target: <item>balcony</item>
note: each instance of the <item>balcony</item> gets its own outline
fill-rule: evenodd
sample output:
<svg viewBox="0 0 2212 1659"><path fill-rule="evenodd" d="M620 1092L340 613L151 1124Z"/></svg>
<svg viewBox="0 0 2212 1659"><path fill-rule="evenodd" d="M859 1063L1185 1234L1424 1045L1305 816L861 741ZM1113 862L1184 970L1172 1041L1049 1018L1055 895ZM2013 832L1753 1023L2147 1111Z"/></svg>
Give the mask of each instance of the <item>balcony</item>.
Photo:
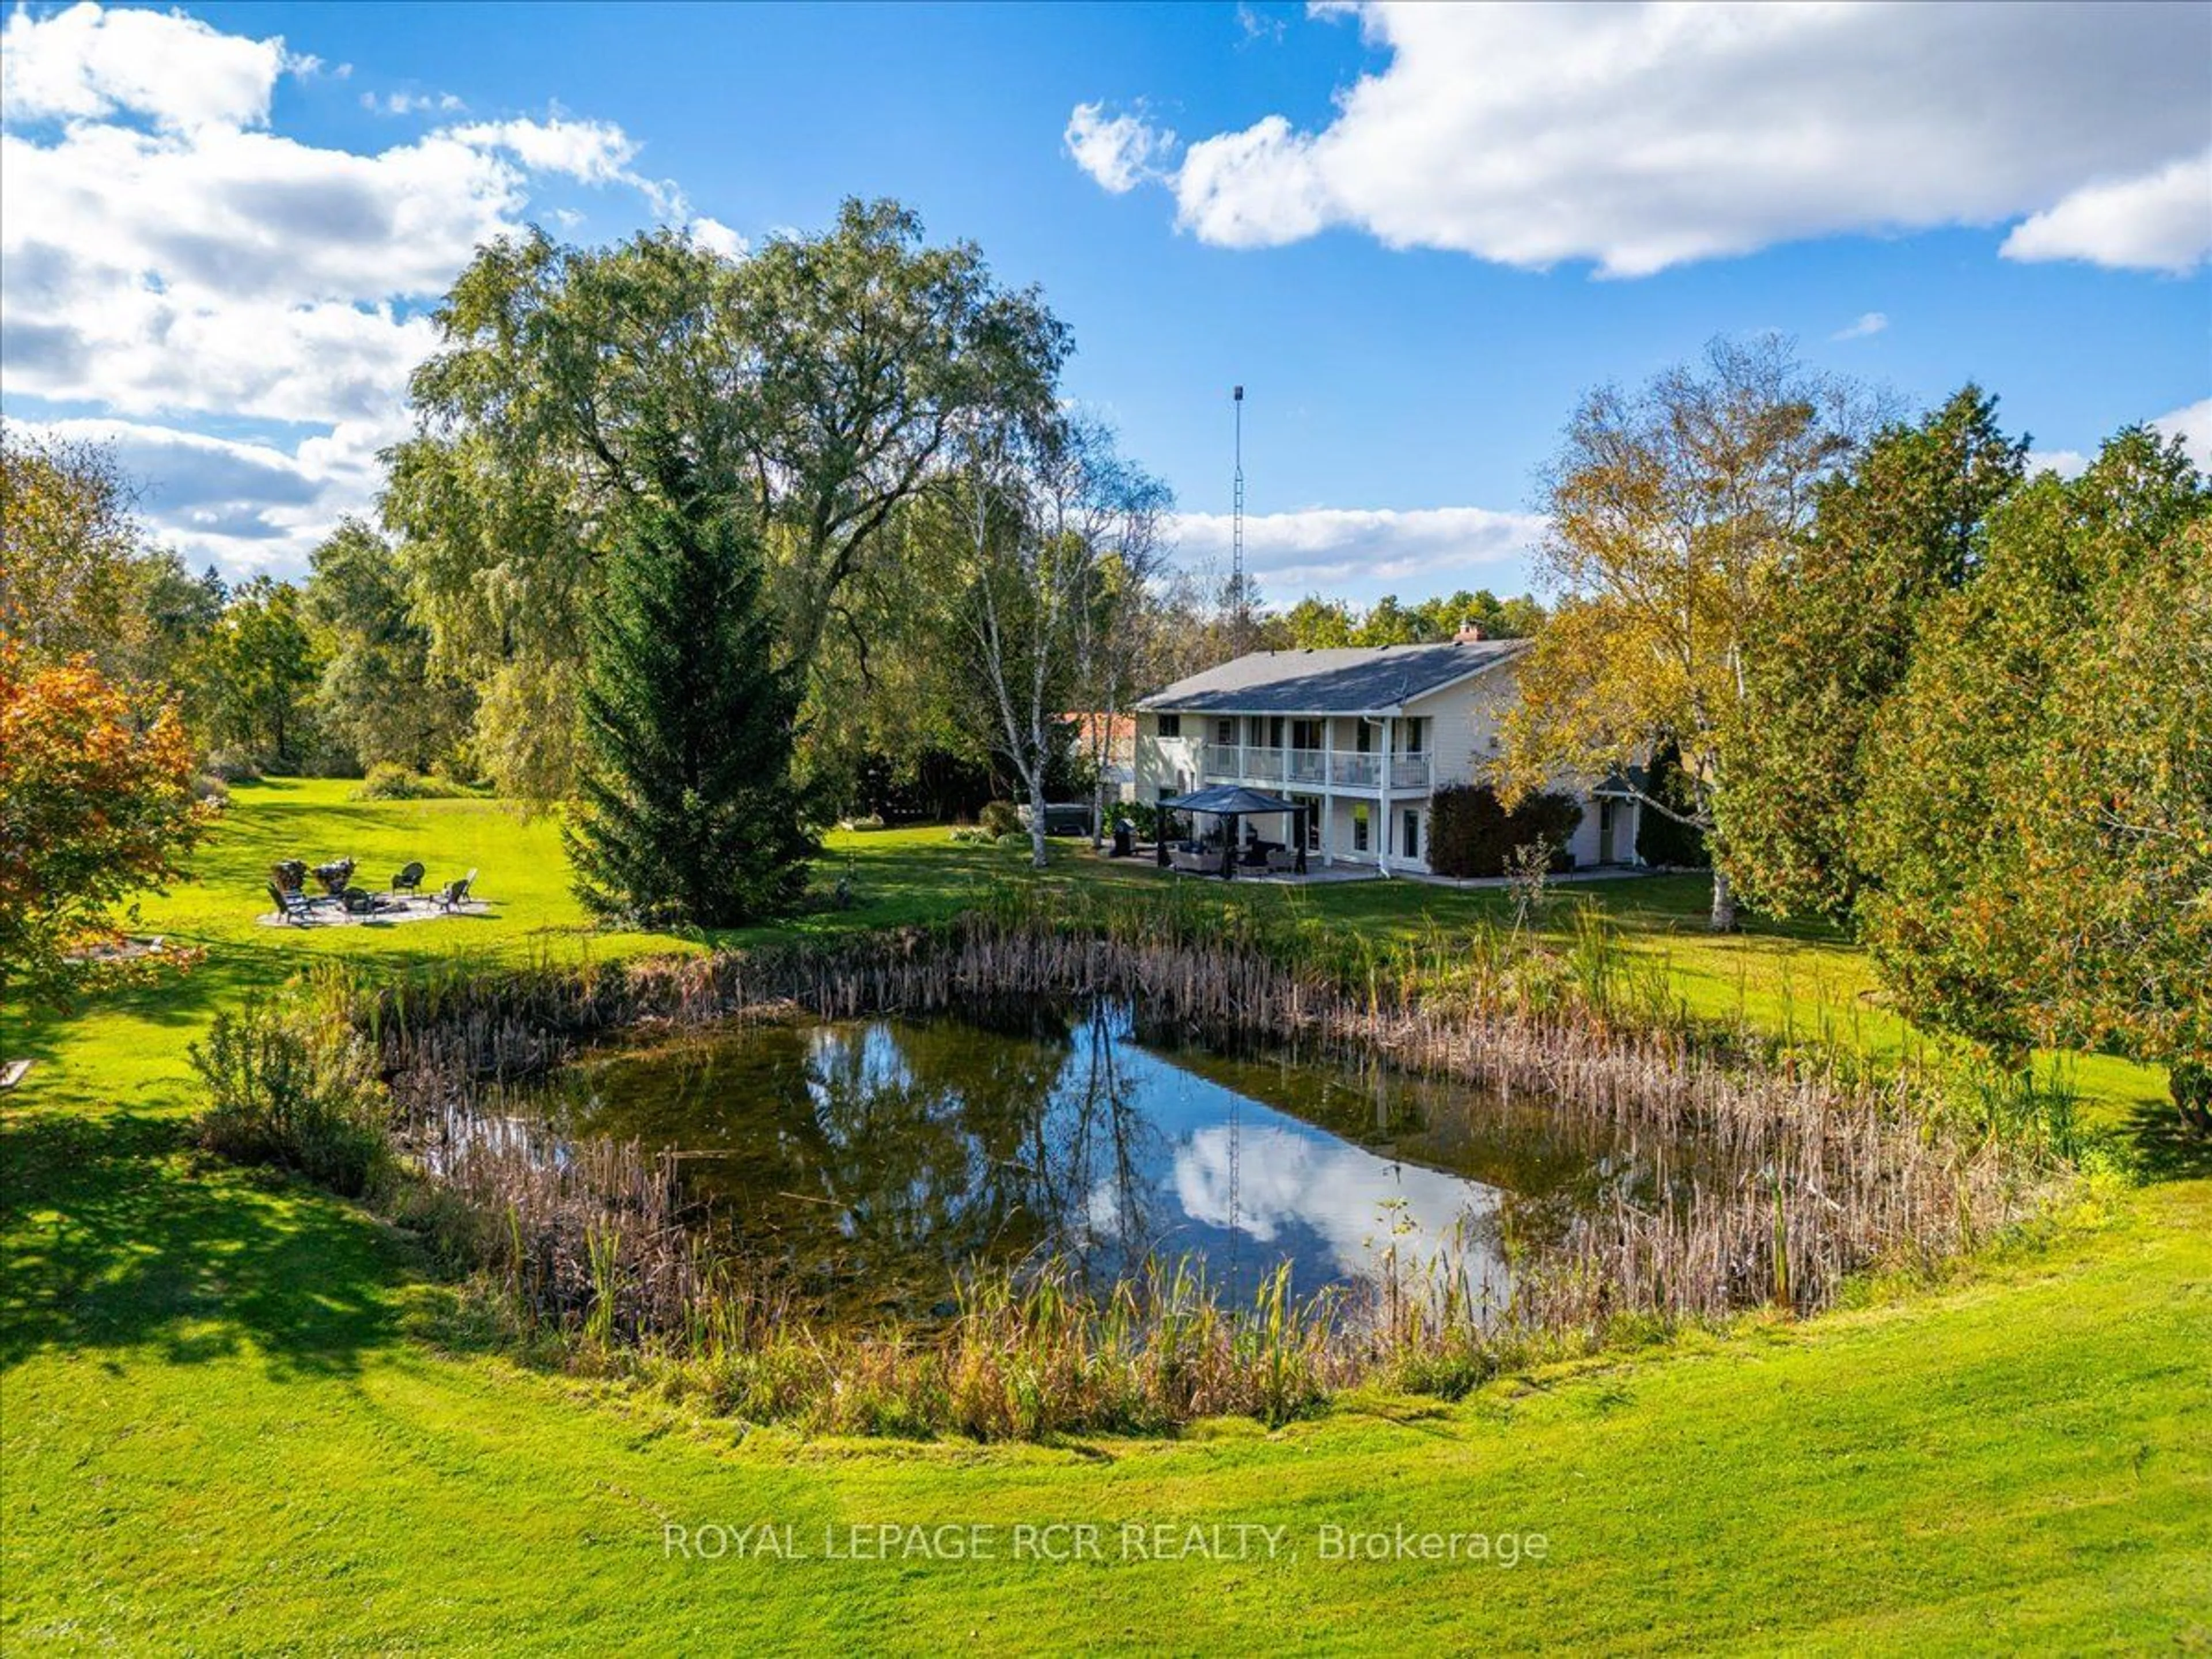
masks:
<svg viewBox="0 0 2212 1659"><path fill-rule="evenodd" d="M1370 792L1380 789L1383 755L1372 752L1208 744L1202 749L1199 767L1206 781ZM1425 792L1431 786L1431 763L1426 753L1398 754L1390 757L1392 792Z"/></svg>

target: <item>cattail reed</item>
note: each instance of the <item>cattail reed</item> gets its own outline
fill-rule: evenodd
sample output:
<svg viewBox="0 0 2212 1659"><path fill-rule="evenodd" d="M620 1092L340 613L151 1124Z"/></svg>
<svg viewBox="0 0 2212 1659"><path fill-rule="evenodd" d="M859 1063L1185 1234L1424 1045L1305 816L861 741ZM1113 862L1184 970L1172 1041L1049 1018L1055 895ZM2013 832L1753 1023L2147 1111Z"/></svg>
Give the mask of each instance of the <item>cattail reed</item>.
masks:
<svg viewBox="0 0 2212 1659"><path fill-rule="evenodd" d="M530 1322L571 1334L593 1355L678 1367L730 1411L847 1429L1024 1437L1090 1427L1160 1428L1220 1411L1281 1422L1364 1375L1456 1394L1520 1354L1588 1348L1628 1322L1716 1322L1766 1305L1800 1314L1830 1306L1852 1273L1930 1264L2027 1215L2048 1195L2049 1167L1923 1111L1913 1081L1698 1030L1669 1001L1661 971L1634 961L1595 920L1579 925L1564 955L1533 964L1527 945L1488 929L1389 945L1328 929L1294 908L1285 921L1195 905L994 899L949 927L863 935L845 942L590 969L455 975L368 993L357 1024L376 1045L415 1166L472 1218L465 1251ZM805 1015L833 1019L954 1012L1011 999L1128 1000L1147 1027L1219 1044L1264 1040L1310 1057L1378 1063L1502 1096L1542 1097L1593 1127L1711 1152L1686 1181L1661 1181L1646 1208L1621 1194L1516 1261L1510 1291L1493 1299L1436 1263L1402 1277L1394 1261L1375 1305L1295 1302L1279 1273L1249 1307L1226 1308L1188 1264L1158 1264L1100 1294L1060 1267L970 1276L951 1318L928 1331L813 1329L757 1267L713 1253L686 1209L673 1158L612 1142L562 1140L500 1109L501 1087L544 1073L599 1037L647 1024L683 1028Z"/></svg>

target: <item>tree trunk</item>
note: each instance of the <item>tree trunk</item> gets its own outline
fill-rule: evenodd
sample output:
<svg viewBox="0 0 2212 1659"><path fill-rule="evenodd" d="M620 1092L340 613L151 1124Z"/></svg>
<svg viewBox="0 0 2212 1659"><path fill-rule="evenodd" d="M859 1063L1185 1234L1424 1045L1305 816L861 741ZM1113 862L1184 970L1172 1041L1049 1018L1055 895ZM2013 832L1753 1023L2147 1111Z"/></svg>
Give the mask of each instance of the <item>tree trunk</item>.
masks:
<svg viewBox="0 0 2212 1659"><path fill-rule="evenodd" d="M1031 807L1030 829L1032 849L1033 868L1042 871L1048 867L1046 805L1042 767L1032 768L1024 766L1024 780Z"/></svg>
<svg viewBox="0 0 2212 1659"><path fill-rule="evenodd" d="M1736 902L1729 878L1724 868L1716 860L1713 868L1712 896L1709 926L1711 932L1723 933L1736 932L1738 927Z"/></svg>
<svg viewBox="0 0 2212 1659"><path fill-rule="evenodd" d="M2169 1067L2169 1088L2172 1101L2184 1122L2199 1135L2212 1137L2212 1062L2177 1059Z"/></svg>

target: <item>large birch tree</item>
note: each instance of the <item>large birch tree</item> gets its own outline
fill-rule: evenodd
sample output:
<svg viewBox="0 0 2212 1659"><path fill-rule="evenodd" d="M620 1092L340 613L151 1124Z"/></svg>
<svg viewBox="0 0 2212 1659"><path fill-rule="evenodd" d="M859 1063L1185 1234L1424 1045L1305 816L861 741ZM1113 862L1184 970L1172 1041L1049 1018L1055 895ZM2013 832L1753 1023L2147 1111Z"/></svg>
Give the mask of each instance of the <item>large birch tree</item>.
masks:
<svg viewBox="0 0 2212 1659"><path fill-rule="evenodd" d="M1849 386L1804 367L1788 340L1768 336L1747 343L1716 339L1698 363L1668 369L1634 392L1607 386L1590 393L1571 416L1540 492L1549 526L1538 550L1538 574L1559 603L1520 668L1520 700L1504 724L1503 792L1513 799L1570 775L1590 781L1614 774L1651 811L1712 836L1728 775L1729 736L1748 700L1747 644L1775 594L1774 573L1811 521L1818 486L1850 460L1863 422L1860 398ZM1711 927L1732 930L1736 909L1725 842L1715 844ZM1649 758L1669 742L1678 747L1686 790L1660 793L1643 783Z"/></svg>

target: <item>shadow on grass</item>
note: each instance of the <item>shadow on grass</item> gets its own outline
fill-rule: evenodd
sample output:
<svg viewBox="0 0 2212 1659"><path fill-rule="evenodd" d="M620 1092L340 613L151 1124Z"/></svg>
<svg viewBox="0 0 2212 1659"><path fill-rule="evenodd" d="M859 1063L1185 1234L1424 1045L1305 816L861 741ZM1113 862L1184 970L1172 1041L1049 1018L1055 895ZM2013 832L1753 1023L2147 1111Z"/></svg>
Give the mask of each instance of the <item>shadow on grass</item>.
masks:
<svg viewBox="0 0 2212 1659"><path fill-rule="evenodd" d="M48 1348L92 1353L152 1346L169 1363L186 1364L231 1356L250 1347L277 1374L351 1375L363 1353L398 1336L407 1245L358 1212L301 1186L216 1164L203 1169L183 1150L184 1127L176 1119L43 1111L9 1115L0 1127L0 1220L8 1265L0 1304L0 1366Z"/></svg>
<svg viewBox="0 0 2212 1659"><path fill-rule="evenodd" d="M2148 1180L2161 1182L2212 1178L2212 1139L2191 1128L2169 1103L2148 1100L2136 1104L2123 1130L2134 1149L2140 1167Z"/></svg>

